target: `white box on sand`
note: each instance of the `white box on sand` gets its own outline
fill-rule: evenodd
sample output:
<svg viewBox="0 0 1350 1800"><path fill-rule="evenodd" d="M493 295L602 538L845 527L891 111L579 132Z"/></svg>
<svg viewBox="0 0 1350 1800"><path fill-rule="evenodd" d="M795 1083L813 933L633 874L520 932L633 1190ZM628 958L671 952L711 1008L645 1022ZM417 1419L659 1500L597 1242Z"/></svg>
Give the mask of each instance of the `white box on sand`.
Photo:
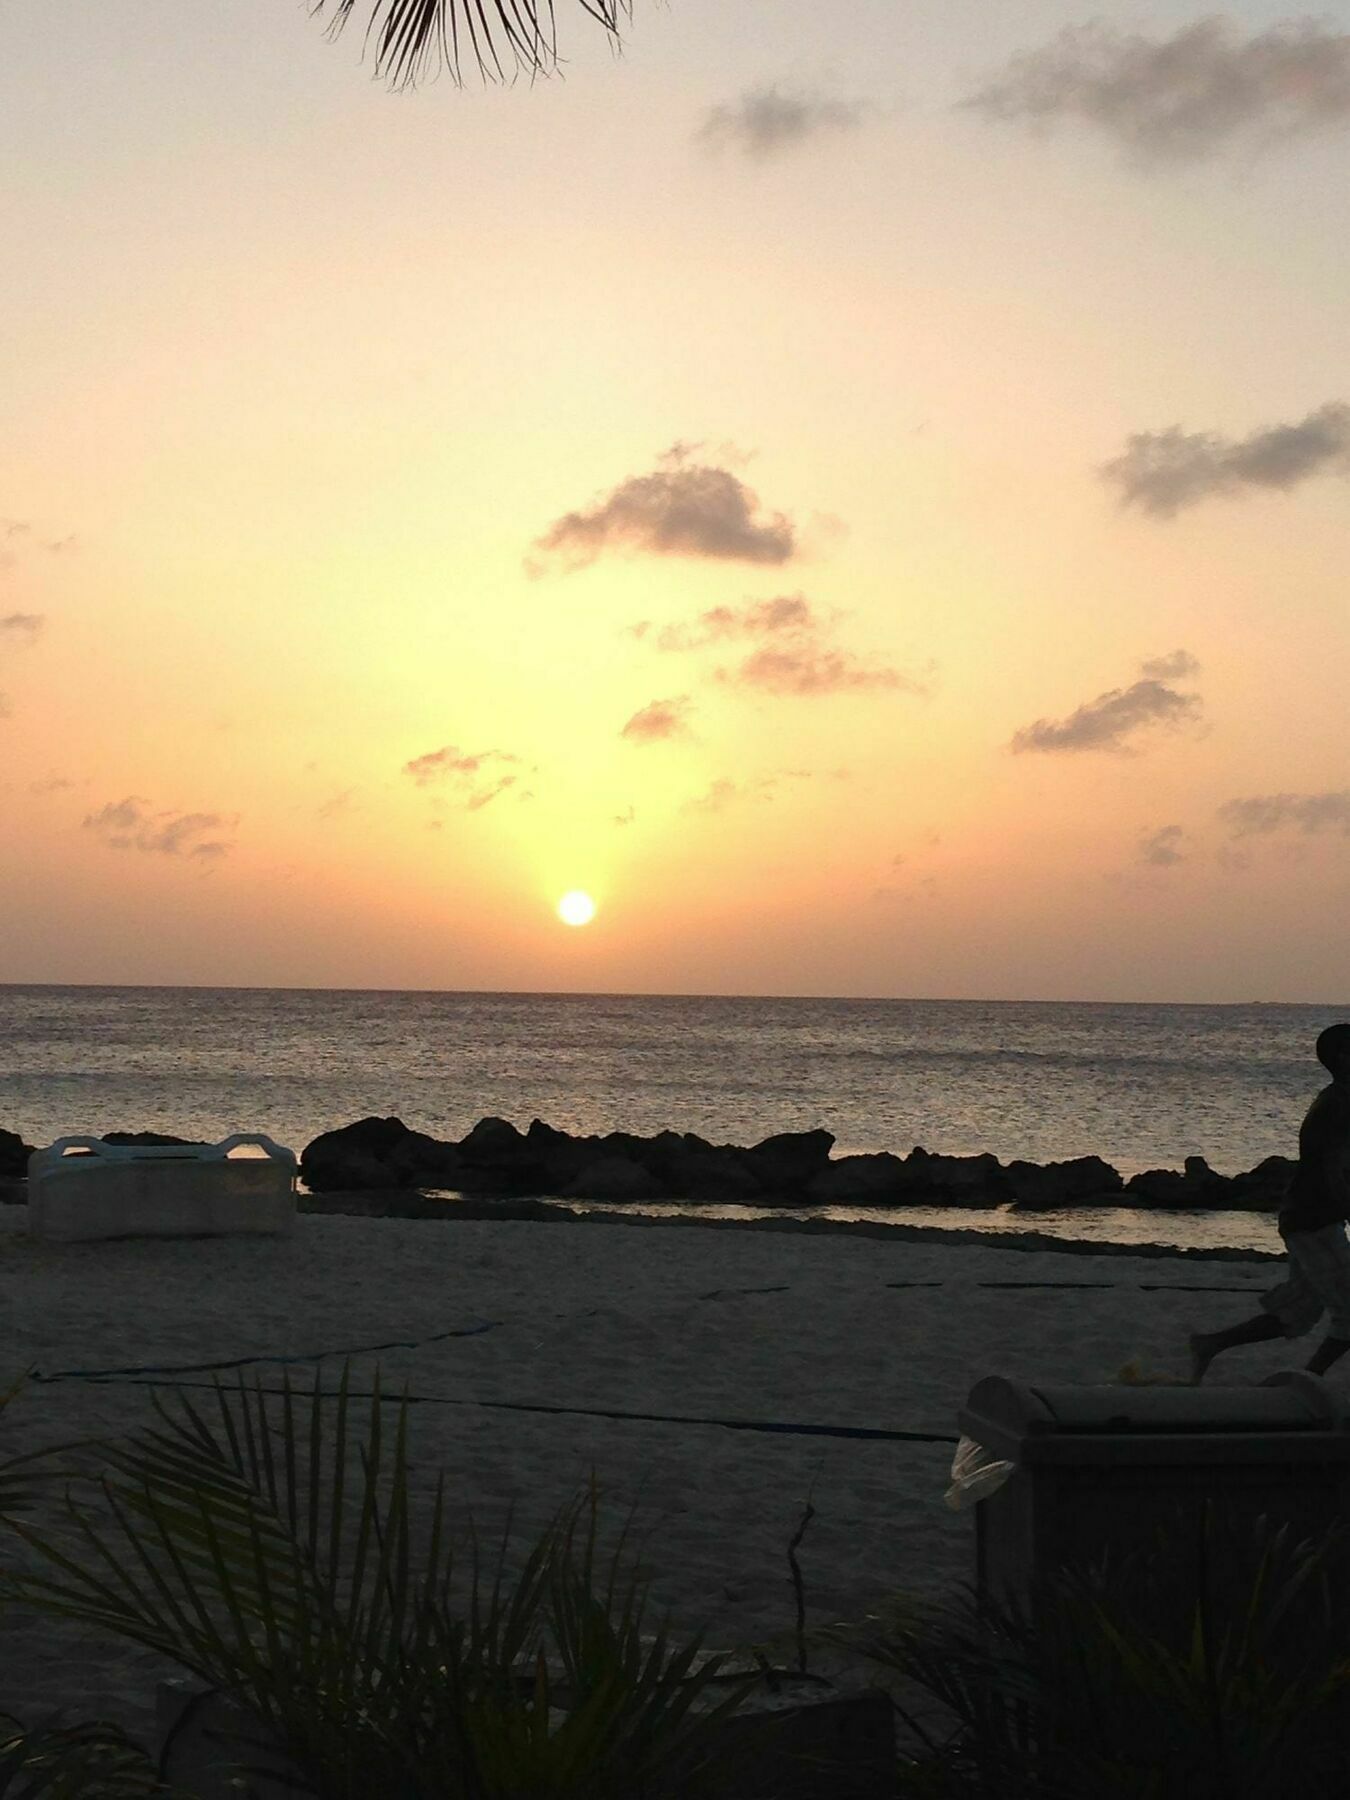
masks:
<svg viewBox="0 0 1350 1800"><path fill-rule="evenodd" d="M66 1241L142 1236L197 1236L289 1232L295 1219L296 1155L263 1135L236 1134L215 1145L148 1146L111 1144L94 1137L65 1137L29 1157L28 1232L38 1238ZM255 1155L232 1155L249 1147Z"/></svg>

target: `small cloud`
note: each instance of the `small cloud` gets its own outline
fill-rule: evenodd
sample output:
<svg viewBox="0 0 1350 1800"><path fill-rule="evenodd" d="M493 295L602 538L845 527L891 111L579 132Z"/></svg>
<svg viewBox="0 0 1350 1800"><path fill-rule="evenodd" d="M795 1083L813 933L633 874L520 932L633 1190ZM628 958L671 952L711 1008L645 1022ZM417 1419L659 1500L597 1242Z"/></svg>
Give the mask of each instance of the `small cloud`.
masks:
<svg viewBox="0 0 1350 1800"><path fill-rule="evenodd" d="M851 653L812 644L784 647L766 645L750 654L733 671L718 670L718 679L739 686L755 688L774 694L804 696L866 690L891 690L922 694L927 691L922 684L892 668L866 666Z"/></svg>
<svg viewBox="0 0 1350 1800"><path fill-rule="evenodd" d="M84 817L83 827L96 833L110 848L164 855L205 862L221 859L233 846L233 840L221 835L233 831L239 823L238 815L227 816L212 812L179 813L170 809L151 811L149 802L137 796L130 796Z"/></svg>
<svg viewBox="0 0 1350 1800"><path fill-rule="evenodd" d="M649 474L629 477L591 507L563 514L536 542L529 568L537 575L552 561L571 571L588 565L607 550L776 564L788 562L797 549L794 523L782 512L763 512L757 495L728 467L692 461L690 447L677 443Z"/></svg>
<svg viewBox="0 0 1350 1800"><path fill-rule="evenodd" d="M45 616L41 614L15 611L5 615L0 615L0 637L31 645L42 634L46 623Z"/></svg>
<svg viewBox="0 0 1350 1800"><path fill-rule="evenodd" d="M502 765L522 767L522 759L515 754L494 749L475 753L464 752L454 745L447 745L437 750L412 759L403 766L403 771L419 788L441 783L448 785L462 801L466 811L479 811L518 782L517 772L499 773Z"/></svg>
<svg viewBox="0 0 1350 1800"><path fill-rule="evenodd" d="M47 553L58 556L72 553L78 546L78 538L76 534L72 533L57 539L48 540L43 543L42 547Z"/></svg>
<svg viewBox="0 0 1350 1800"><path fill-rule="evenodd" d="M741 791L733 780L726 778L718 778L713 781L704 793L685 802L681 811L692 814L719 814L738 797Z"/></svg>
<svg viewBox="0 0 1350 1800"><path fill-rule="evenodd" d="M749 602L740 607L720 605L704 611L692 624L674 624L663 627L656 640L658 649L668 652L697 650L727 638L766 636L781 633L813 631L820 623L805 595L798 593Z"/></svg>
<svg viewBox="0 0 1350 1800"><path fill-rule="evenodd" d="M1138 845L1138 860L1152 867L1171 867L1187 859L1187 852L1183 847L1185 836L1182 827L1176 824L1169 824L1142 835Z"/></svg>
<svg viewBox="0 0 1350 1800"><path fill-rule="evenodd" d="M1209 432L1187 433L1177 425L1158 432L1130 435L1125 452L1100 468L1102 478L1117 488L1124 504L1165 519L1210 497L1259 490L1287 491L1304 480L1323 473L1350 474L1350 404L1330 401L1294 424L1270 426L1237 441Z"/></svg>
<svg viewBox="0 0 1350 1800"><path fill-rule="evenodd" d="M1125 689L1112 689L1083 704L1061 721L1042 719L1015 732L1010 747L1014 753L1038 752L1119 751L1126 749L1126 740L1146 728L1159 725L1175 729L1198 718L1200 707L1199 696L1179 692L1157 679L1144 678Z"/></svg>
<svg viewBox="0 0 1350 1800"><path fill-rule="evenodd" d="M696 141L716 150L732 149L753 160L765 160L795 148L813 138L855 130L863 121L869 108L862 102L833 99L816 93L781 91L776 85L747 90L731 102L710 107L696 135Z"/></svg>
<svg viewBox="0 0 1350 1800"><path fill-rule="evenodd" d="M478 811L489 804L503 793L516 785L518 778L515 774L508 774L498 778L495 782L475 790L466 800L466 811Z"/></svg>
<svg viewBox="0 0 1350 1800"><path fill-rule="evenodd" d="M36 796L44 796L74 788L77 784L70 778L58 775L54 775L36 780L29 784L29 792Z"/></svg>
<svg viewBox="0 0 1350 1800"><path fill-rule="evenodd" d="M30 535L32 531L31 522L9 518L0 518L0 538L9 540Z"/></svg>
<svg viewBox="0 0 1350 1800"><path fill-rule="evenodd" d="M635 808L631 805L623 812L612 816L612 823L619 827L625 827L633 823L636 817Z"/></svg>
<svg viewBox="0 0 1350 1800"><path fill-rule="evenodd" d="M1140 672L1143 676L1166 681L1194 676L1200 672L1201 664L1190 652L1180 648L1168 654L1143 661L1140 665Z"/></svg>
<svg viewBox="0 0 1350 1800"><path fill-rule="evenodd" d="M1235 838L1268 835L1288 830L1310 835L1330 832L1350 836L1350 789L1298 794L1285 792L1268 795L1236 798L1219 807L1219 816Z"/></svg>
<svg viewBox="0 0 1350 1800"><path fill-rule="evenodd" d="M315 816L322 821L329 821L347 814L353 810L356 804L356 789L350 787L336 793L317 807Z"/></svg>
<svg viewBox="0 0 1350 1800"><path fill-rule="evenodd" d="M1066 119L1083 121L1116 141L1138 165L1155 166L1200 161L1245 138L1272 143L1350 122L1350 35L1310 19L1280 23L1245 39L1228 19L1209 18L1184 26L1165 39L1122 34L1099 22L1067 28L1045 46L1014 58L1004 73L962 103L992 119L1045 127Z"/></svg>
<svg viewBox="0 0 1350 1800"><path fill-rule="evenodd" d="M642 743L665 741L691 734L687 719L691 707L688 695L653 701L630 717L619 734L623 738Z"/></svg>

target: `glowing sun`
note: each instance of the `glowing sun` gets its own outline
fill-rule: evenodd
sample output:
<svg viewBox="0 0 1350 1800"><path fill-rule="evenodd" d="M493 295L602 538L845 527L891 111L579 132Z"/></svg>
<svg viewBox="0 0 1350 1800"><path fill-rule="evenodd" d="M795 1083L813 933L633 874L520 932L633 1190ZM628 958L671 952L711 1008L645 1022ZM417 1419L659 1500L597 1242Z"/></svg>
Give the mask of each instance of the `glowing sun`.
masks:
<svg viewBox="0 0 1350 1800"><path fill-rule="evenodd" d="M590 895L580 890L573 890L562 896L558 901L556 910L560 919L569 926L584 926L592 920L596 912L595 904Z"/></svg>

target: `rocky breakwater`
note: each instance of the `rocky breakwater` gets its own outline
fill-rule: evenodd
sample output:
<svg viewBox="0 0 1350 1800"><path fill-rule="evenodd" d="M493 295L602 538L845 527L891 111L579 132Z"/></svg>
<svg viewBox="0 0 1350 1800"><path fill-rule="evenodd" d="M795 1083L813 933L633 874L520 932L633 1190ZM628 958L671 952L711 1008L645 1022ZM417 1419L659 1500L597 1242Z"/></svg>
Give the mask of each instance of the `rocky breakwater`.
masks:
<svg viewBox="0 0 1350 1800"><path fill-rule="evenodd" d="M575 1136L535 1119L524 1133L506 1119L482 1118L462 1140L445 1142L408 1128L399 1118L368 1118L319 1136L301 1154L301 1177L315 1195L440 1189L491 1199L549 1196L618 1204L661 1201L770 1206L1012 1206L1030 1211L1082 1206L1272 1210L1278 1207L1294 1164L1276 1156L1236 1178L1219 1176L1199 1157L1187 1158L1184 1170L1154 1170L1126 1179L1095 1155L1041 1165L1023 1160L1002 1164L994 1155L948 1156L916 1147L904 1158L887 1152L831 1157L835 1138L825 1130L775 1134L751 1146L717 1145L694 1134L666 1131L647 1138L624 1132Z"/></svg>

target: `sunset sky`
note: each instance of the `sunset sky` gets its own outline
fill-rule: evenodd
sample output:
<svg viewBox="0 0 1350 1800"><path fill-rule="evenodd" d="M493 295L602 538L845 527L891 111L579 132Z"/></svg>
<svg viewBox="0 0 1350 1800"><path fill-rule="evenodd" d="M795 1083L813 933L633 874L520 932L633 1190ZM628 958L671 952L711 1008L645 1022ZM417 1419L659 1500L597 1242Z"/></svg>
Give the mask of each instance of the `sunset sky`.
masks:
<svg viewBox="0 0 1350 1800"><path fill-rule="evenodd" d="M0 345L0 981L1176 1000L1344 1000L1350 993L1350 281L1350 3L1305 20L1281 7L1000 0L637 0L619 57L573 0L558 0L563 77L388 92L363 60L359 26L334 44L294 0L47 0L0 10L4 305ZM594 922L569 928L553 910L569 889L594 896Z"/></svg>

